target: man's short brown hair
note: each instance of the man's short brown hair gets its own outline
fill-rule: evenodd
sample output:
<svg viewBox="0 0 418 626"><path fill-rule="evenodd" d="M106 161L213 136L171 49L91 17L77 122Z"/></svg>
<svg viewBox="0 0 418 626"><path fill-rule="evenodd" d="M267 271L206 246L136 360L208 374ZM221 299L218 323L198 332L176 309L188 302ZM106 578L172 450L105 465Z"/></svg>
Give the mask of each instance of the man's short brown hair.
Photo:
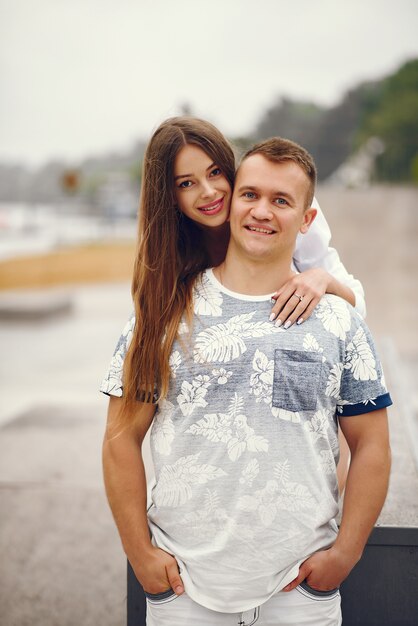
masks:
<svg viewBox="0 0 418 626"><path fill-rule="evenodd" d="M317 172L314 160L308 151L298 144L290 140L279 137L273 137L256 144L243 155L241 162L253 155L260 154L265 157L268 161L279 163L287 161L292 161L300 166L307 176L310 182L308 191L306 209L311 207L314 195L317 177Z"/></svg>

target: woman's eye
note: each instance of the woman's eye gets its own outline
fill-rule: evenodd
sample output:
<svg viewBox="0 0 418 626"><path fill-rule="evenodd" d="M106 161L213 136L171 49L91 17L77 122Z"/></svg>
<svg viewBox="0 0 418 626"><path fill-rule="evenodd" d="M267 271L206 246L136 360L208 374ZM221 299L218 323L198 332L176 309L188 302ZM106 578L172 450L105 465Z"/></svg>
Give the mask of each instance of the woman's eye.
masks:
<svg viewBox="0 0 418 626"><path fill-rule="evenodd" d="M211 176L217 176L221 174L222 172L220 168L214 168L211 172Z"/></svg>
<svg viewBox="0 0 418 626"><path fill-rule="evenodd" d="M178 188L187 188L191 186L192 185L192 181L189 180L181 182L178 186L180 187Z"/></svg>

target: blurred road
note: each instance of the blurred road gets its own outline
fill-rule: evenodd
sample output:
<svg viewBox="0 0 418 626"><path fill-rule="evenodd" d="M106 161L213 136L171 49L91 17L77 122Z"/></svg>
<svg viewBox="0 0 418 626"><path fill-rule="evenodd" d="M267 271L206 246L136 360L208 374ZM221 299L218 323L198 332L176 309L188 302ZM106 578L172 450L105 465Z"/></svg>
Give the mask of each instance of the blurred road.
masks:
<svg viewBox="0 0 418 626"><path fill-rule="evenodd" d="M98 386L107 366L119 333L131 310L129 284L96 287L91 286L74 289L71 295L74 307L71 314L35 321L1 321L0 326L0 343L3 357L0 361L0 478L1 515L0 530L0 616L0 623L9 626L37 625L42 626L113 626L124 623L126 590L125 577L126 563L104 493L101 472L101 440L104 432L107 398L98 392Z"/></svg>

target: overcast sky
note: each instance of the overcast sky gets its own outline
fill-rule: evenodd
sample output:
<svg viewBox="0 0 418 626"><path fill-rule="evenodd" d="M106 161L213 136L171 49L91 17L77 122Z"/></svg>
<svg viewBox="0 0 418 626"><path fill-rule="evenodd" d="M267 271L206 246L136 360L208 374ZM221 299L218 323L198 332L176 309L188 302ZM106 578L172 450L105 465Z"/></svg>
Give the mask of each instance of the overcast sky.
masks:
<svg viewBox="0 0 418 626"><path fill-rule="evenodd" d="M251 130L267 107L282 95L329 104L337 102L345 91L360 81L383 77L406 60L418 56L418 0L141 0L0 0L0 160L22 160L35 165L55 156L74 159L112 149L124 149L140 138L147 138L160 121L179 112L182 103L190 103L194 114L209 119L230 137Z"/></svg>

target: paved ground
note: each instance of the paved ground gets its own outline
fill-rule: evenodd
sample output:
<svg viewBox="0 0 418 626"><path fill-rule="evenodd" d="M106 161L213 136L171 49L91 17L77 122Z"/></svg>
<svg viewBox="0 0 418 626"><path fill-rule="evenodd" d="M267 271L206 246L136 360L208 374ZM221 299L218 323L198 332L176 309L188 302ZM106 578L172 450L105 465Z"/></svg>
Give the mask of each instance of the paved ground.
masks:
<svg viewBox="0 0 418 626"><path fill-rule="evenodd" d="M100 452L107 400L96 392L121 328L130 312L129 285L91 286L73 289L71 295L73 310L51 318L14 322L10 320L0 321L0 344L3 350L0 365L0 622L2 626L122 626L125 622L125 560L102 488ZM388 525L418 526L418 477L413 458L412 442L417 440L417 423L414 408L416 393L413 383L417 370L416 319L417 292L409 288L417 266L413 251L417 220L400 211L380 216L377 207L372 219L385 220L392 235L386 243L361 222L362 198L354 192L332 215L334 236L347 264L361 263L358 258L347 259L348 241L358 241L357 258L362 254L369 308L368 321L378 339L395 405L390 411L392 444L394 460L390 492L379 522ZM397 204L384 194L376 197L376 207L381 202L389 209ZM384 276L387 295L383 305L376 294ZM341 229L339 217L349 209L353 219ZM396 275L389 269L388 256L398 268ZM329 196L326 203L331 205L336 196ZM364 259L365 245L371 256ZM411 243L404 245L409 231Z"/></svg>

